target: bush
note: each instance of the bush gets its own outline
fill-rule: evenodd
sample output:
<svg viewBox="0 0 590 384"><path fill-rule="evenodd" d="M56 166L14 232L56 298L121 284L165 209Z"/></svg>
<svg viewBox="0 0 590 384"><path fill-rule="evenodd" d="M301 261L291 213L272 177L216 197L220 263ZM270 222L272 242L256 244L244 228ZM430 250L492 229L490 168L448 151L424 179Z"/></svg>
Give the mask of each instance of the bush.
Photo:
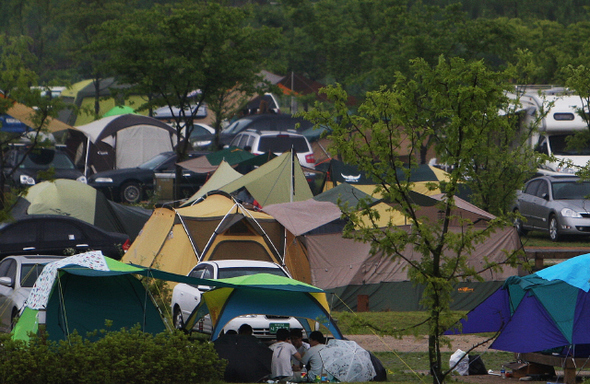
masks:
<svg viewBox="0 0 590 384"><path fill-rule="evenodd" d="M179 331L161 333L155 336L142 332L137 327L130 330L112 331L100 331L100 338L94 342L75 333L66 340L55 342L47 340L41 336L33 336L29 342L11 340L9 335L2 336L0 350L0 383L26 383L30 384L41 383L156 383L160 384L175 383L195 383L216 382L222 380L226 362L219 357L210 342L189 340L188 336Z"/></svg>

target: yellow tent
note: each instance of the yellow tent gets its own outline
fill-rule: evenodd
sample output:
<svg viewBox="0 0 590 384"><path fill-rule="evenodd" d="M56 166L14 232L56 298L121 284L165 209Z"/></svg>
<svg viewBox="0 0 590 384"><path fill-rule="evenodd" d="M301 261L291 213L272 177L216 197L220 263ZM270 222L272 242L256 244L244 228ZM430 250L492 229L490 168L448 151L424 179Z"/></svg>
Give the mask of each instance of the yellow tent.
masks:
<svg viewBox="0 0 590 384"><path fill-rule="evenodd" d="M212 194L196 204L178 209L157 208L121 261L157 268L169 272L186 275L198 262L209 260L242 259L269 261L285 266L295 279L308 283L311 279L307 257L299 247L293 247L288 240L294 237L272 217L264 213L249 210L225 194Z"/></svg>

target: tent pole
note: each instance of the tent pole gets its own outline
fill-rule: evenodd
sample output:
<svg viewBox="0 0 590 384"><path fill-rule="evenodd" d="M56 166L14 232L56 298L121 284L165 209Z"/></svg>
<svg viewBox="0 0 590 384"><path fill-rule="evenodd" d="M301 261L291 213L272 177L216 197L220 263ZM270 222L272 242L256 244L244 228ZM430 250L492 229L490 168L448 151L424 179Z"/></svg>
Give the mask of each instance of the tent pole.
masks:
<svg viewBox="0 0 590 384"><path fill-rule="evenodd" d="M178 217L181 224L185 232L197 259L197 263L201 261L201 254L200 256L198 250L196 247L183 219L176 209L172 208L174 211L176 216Z"/></svg>
<svg viewBox="0 0 590 384"><path fill-rule="evenodd" d="M275 253L279 258L283 267L285 267L285 256L280 254L276 247L266 232L258 222L247 209L246 209L240 204L236 202L236 204L240 209L240 210L244 212L241 214L246 214L258 227L267 241L272 247Z"/></svg>
<svg viewBox="0 0 590 384"><path fill-rule="evenodd" d="M87 179L89 177L88 172L89 150L90 152L90 138L91 137L87 136L87 141L85 157L84 170L84 174Z"/></svg>
<svg viewBox="0 0 590 384"><path fill-rule="evenodd" d="M291 171L290 196L290 202L293 202L294 190L294 179L295 175L294 164L294 149L292 145L291 150L291 168L290 173Z"/></svg>
<svg viewBox="0 0 590 384"><path fill-rule="evenodd" d="M204 248L202 253L200 257L199 258L199 262L202 261L201 258L203 256L207 253L209 248L210 248L211 244L218 233L218 231L221 226L233 209L233 208L237 206L238 203L234 201L234 205L230 209L219 222Z"/></svg>

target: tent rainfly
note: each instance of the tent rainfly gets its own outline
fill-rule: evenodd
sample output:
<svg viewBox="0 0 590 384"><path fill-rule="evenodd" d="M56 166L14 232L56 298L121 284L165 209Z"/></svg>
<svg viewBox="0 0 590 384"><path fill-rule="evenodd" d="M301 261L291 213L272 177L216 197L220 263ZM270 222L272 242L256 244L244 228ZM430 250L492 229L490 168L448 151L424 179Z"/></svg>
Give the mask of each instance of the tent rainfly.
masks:
<svg viewBox="0 0 590 384"><path fill-rule="evenodd" d="M58 215L74 217L98 227L106 231L124 233L133 241L149 218L152 211L144 208L119 204L108 200L101 192L86 184L67 179L57 179L53 181L45 181L28 188L27 193L20 196L11 212L14 219L19 219L29 215Z"/></svg>
<svg viewBox="0 0 590 384"><path fill-rule="evenodd" d="M267 205L281 203L306 200L312 198L312 192L297 158L291 150L269 161L245 175L226 184L217 189L221 191L231 194L235 193L244 188L248 191L251 196L263 207ZM207 193L210 192L210 188L200 190L186 201L183 206L191 205Z"/></svg>
<svg viewBox="0 0 590 384"><path fill-rule="evenodd" d="M288 241L290 234L284 227L268 214L247 209L227 194L221 192L208 195L193 205L176 209L157 208L127 252L123 257L122 261L149 267L154 267L169 272L185 275L199 262L208 260L245 259L269 261L285 266L294 278L301 281L310 282L309 264L305 255L299 247L291 247Z"/></svg>

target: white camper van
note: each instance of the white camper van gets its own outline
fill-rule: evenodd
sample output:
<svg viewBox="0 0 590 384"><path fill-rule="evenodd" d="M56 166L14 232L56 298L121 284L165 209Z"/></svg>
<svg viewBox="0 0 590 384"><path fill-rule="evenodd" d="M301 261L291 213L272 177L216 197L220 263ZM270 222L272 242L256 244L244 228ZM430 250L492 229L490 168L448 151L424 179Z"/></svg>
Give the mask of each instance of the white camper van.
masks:
<svg viewBox="0 0 590 384"><path fill-rule="evenodd" d="M559 163L563 160L569 160L575 166L585 166L590 160L590 144L582 148L568 148L566 138L581 130L588 129L588 125L577 112L584 107L586 111L588 106L583 106L582 100L579 96L569 93L563 88L550 88L545 90L530 89L520 96L521 109L524 113L523 124L526 128L534 123L543 112L548 111L541 121L537 129L530 139L530 143L537 151L554 156L558 161L545 163L540 171L547 174L560 173L575 173L577 169Z"/></svg>

